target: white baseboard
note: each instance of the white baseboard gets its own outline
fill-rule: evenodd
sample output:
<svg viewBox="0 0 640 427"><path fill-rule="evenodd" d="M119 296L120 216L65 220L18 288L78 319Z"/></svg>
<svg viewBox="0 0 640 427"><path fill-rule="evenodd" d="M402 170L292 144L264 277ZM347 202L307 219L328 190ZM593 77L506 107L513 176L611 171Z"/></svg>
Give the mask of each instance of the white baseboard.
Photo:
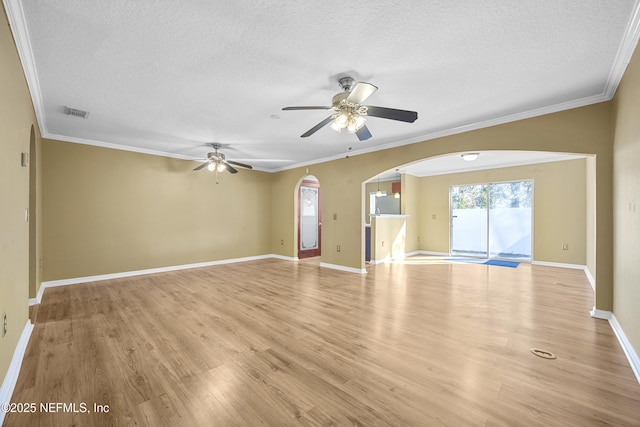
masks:
<svg viewBox="0 0 640 427"><path fill-rule="evenodd" d="M640 384L640 359L637 353L631 344L614 314L610 311L602 310L593 307L590 313L593 318L603 319L608 321L622 348L629 362L637 380Z"/></svg>
<svg viewBox="0 0 640 427"><path fill-rule="evenodd" d="M419 255L440 256L449 256L449 253L444 253L425 251L417 250L406 253L401 256L397 257L392 257L388 256L382 259L374 260L373 259L369 261L369 264L375 265L378 264L382 264L404 259L410 257Z"/></svg>
<svg viewBox="0 0 640 427"><path fill-rule="evenodd" d="M255 256L220 260L206 262L180 265L140 270L91 276L73 278L42 282L36 298L29 300L29 306L39 304L42 300L43 293L46 288L76 284L83 283L101 281L113 279L131 277L141 275L151 274L181 270L242 262L271 258L275 258L290 261L297 261L297 258L286 257L281 255L271 254Z"/></svg>
<svg viewBox="0 0 640 427"><path fill-rule="evenodd" d="M572 269L583 270L593 290L595 291L596 283L595 279L591 273L586 265L570 264L564 263L560 263L541 261L532 261L531 264L534 265L548 266L561 268Z"/></svg>
<svg viewBox="0 0 640 427"><path fill-rule="evenodd" d="M417 250L419 251L412 252L412 254L419 255L437 256L448 257L450 256L450 253L446 252L427 251L421 250Z"/></svg>
<svg viewBox="0 0 640 427"><path fill-rule="evenodd" d="M385 258L376 260L371 260L370 259L369 264L373 265L389 263L396 261L405 259L408 256L405 254L404 256L396 257L386 256Z"/></svg>
<svg viewBox="0 0 640 427"><path fill-rule="evenodd" d="M297 257L290 257L276 254L272 254L268 257L273 258L280 259L282 260L295 262L301 260Z"/></svg>
<svg viewBox="0 0 640 427"><path fill-rule="evenodd" d="M584 266L584 271L586 276L594 291L595 293L595 279L589 270L587 266Z"/></svg>
<svg viewBox="0 0 640 427"><path fill-rule="evenodd" d="M417 251L412 251L407 253L406 252L404 256L406 257L417 256L415 255L420 255L420 251L416 250Z"/></svg>
<svg viewBox="0 0 640 427"><path fill-rule="evenodd" d="M618 322L614 314L612 314L608 320L629 362L637 380L640 384L640 358L635 350L629 341L621 326Z"/></svg>
<svg viewBox="0 0 640 427"><path fill-rule="evenodd" d="M41 302L44 291L45 290L47 286L46 285L47 282L41 282L40 287L36 296L36 298L33 298L29 299L29 306L33 306L39 304Z"/></svg>
<svg viewBox="0 0 640 427"><path fill-rule="evenodd" d="M29 299L29 305L33 306L41 303L44 291L48 288L53 287L92 282L150 274L160 273L188 269L243 262L272 258L294 262L299 261L298 257L291 257L275 254L268 254L266 255L254 256L221 260L156 268L124 272L73 278L42 282L36 298ZM320 266L359 274L366 274L366 269L360 269L325 263L321 263Z"/></svg>
<svg viewBox="0 0 640 427"><path fill-rule="evenodd" d="M602 310L598 309L594 306L590 312L591 317L599 319L608 320L610 319L612 315L611 311Z"/></svg>
<svg viewBox="0 0 640 427"><path fill-rule="evenodd" d="M449 253L443 252L427 251L421 250L417 250L415 251L409 252L404 255L407 257L409 257L423 255L430 256L445 257L449 257L450 255Z"/></svg>
<svg viewBox="0 0 640 427"><path fill-rule="evenodd" d="M34 325L28 320L19 339L7 372L0 388L0 405L11 402L11 398L17 381L24 356ZM2 425L5 417L5 411L0 410L0 425Z"/></svg>
<svg viewBox="0 0 640 427"><path fill-rule="evenodd" d="M332 264L321 262L320 267L328 268L342 271L347 272L359 274L365 274L367 273L366 269L359 269L340 265Z"/></svg>
<svg viewBox="0 0 640 427"><path fill-rule="evenodd" d="M586 266L584 265L573 264L563 263L550 262L542 261L538 261L532 260L531 263L533 265L537 265L555 267L571 269L585 270Z"/></svg>

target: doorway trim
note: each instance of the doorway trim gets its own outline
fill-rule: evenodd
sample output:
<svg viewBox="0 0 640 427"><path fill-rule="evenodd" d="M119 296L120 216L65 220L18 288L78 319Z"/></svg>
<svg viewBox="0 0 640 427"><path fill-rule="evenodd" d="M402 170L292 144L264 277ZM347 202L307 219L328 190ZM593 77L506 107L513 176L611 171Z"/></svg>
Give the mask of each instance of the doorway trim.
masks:
<svg viewBox="0 0 640 427"><path fill-rule="evenodd" d="M319 181L311 180L304 178L298 186L297 196L298 200L297 221L298 226L297 233L297 255L299 259L321 256L321 235L322 227L321 204L320 184ZM317 247L312 249L306 250L302 250L302 208L303 210L302 201L302 196L303 188L313 188L317 189L317 221L316 225L317 229Z"/></svg>

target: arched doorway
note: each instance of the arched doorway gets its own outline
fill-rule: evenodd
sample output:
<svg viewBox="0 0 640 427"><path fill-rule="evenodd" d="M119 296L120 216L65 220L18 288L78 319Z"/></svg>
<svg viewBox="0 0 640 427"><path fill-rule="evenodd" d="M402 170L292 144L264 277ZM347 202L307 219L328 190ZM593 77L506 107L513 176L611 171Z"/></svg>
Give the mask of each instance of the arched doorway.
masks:
<svg viewBox="0 0 640 427"><path fill-rule="evenodd" d="M298 210L297 214L298 230L298 238L297 251L299 259L321 256L321 225L320 192L320 182L313 176L305 176L298 187L297 202Z"/></svg>

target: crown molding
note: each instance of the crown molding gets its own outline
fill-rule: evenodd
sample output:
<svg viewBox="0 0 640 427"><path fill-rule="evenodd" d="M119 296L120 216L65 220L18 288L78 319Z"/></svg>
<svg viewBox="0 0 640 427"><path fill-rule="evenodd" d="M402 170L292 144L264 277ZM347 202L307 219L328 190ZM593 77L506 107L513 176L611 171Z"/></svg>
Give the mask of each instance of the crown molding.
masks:
<svg viewBox="0 0 640 427"><path fill-rule="evenodd" d="M636 0L633 9L633 13L623 37L602 93L597 95L499 117L492 119L471 123L452 128L355 151L293 164L288 166L276 168L253 168L257 170L273 173L340 159L369 153L435 139L498 125L608 101L613 98L640 38L640 0ZM32 51L23 9L20 0L3 0L4 5L28 85L41 135L46 138L85 144L121 150L189 160L199 160L192 157L104 142L51 134L47 131L45 112L39 83L38 74Z"/></svg>
<svg viewBox="0 0 640 427"><path fill-rule="evenodd" d="M100 141L54 134L47 133L42 134L42 138L64 142L68 142L105 148L139 153L186 160L199 160L191 156L187 156L155 150L147 149Z"/></svg>
<svg viewBox="0 0 640 427"><path fill-rule="evenodd" d="M38 124L41 134L47 133L46 126L46 120L44 108L44 104L42 99L37 70L32 50L23 8L20 0L3 0L4 6L19 57L21 61L27 84L32 100L33 106Z"/></svg>
<svg viewBox="0 0 640 427"><path fill-rule="evenodd" d="M638 43L640 39L640 1L636 0L633 9L633 14L628 24L617 53L605 86L604 94L608 100L611 100L614 96Z"/></svg>
<svg viewBox="0 0 640 427"><path fill-rule="evenodd" d="M191 156L177 154L168 152L118 144L81 138L72 137L48 133L42 135L42 138L64 142L67 142L104 148L130 152L145 154L190 161L205 161L201 158L198 158ZM258 167L253 167L252 170L266 172L273 172L270 170Z"/></svg>
<svg viewBox="0 0 640 427"><path fill-rule="evenodd" d="M346 154L335 155L296 164L271 170L273 172L278 172L317 164L350 157L412 144L463 133L513 122L582 107L599 103L609 101L605 94L600 94L591 96L522 112L503 116L483 121L476 122L445 130L434 132L420 136L405 139L360 150L351 151Z"/></svg>

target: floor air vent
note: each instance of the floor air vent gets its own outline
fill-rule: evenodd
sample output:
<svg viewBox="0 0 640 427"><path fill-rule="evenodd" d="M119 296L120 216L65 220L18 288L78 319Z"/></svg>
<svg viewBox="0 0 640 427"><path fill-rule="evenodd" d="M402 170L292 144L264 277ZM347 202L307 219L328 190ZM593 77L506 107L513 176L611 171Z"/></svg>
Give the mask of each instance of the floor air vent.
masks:
<svg viewBox="0 0 640 427"><path fill-rule="evenodd" d="M530 351L535 355L542 358L552 360L557 358L556 355L548 351L542 349L536 348L531 348Z"/></svg>

